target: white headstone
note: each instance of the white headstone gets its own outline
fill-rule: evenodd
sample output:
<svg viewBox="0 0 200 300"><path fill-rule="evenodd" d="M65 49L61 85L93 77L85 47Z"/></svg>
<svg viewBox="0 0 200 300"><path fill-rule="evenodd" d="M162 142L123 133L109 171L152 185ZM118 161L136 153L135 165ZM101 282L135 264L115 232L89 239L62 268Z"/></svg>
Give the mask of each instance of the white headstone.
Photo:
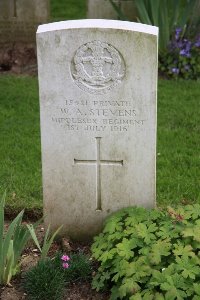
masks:
<svg viewBox="0 0 200 300"><path fill-rule="evenodd" d="M41 115L42 160L43 170L44 212L46 224L51 224L53 229L64 223L63 231L75 239L89 238L101 230L104 219L113 212L125 207L136 205L152 208L155 204L155 170L156 148L156 106L157 84L157 43L158 31L157 27L128 22L105 20L80 20L54 23L40 26L37 32L38 57Z"/></svg>

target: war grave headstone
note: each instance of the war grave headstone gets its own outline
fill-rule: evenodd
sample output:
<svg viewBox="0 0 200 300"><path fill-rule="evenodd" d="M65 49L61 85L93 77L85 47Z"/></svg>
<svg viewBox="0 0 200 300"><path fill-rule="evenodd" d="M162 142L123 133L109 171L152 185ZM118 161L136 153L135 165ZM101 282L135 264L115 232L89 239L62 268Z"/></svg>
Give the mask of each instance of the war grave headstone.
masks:
<svg viewBox="0 0 200 300"><path fill-rule="evenodd" d="M88 0L88 7L87 18L92 19L119 19L119 17L116 11L109 0ZM114 3L121 11L126 17L126 19L133 21L136 21L137 17L137 13L135 5L133 0L113 0Z"/></svg>
<svg viewBox="0 0 200 300"><path fill-rule="evenodd" d="M50 223L53 230L63 223L63 232L75 239L87 239L99 232L106 217L121 208L136 205L147 207L155 207L156 117L157 73L157 48L158 28L151 26L135 23L110 20L79 20L54 23L39 26L37 33L37 44L40 98L43 179L44 213L46 225Z"/></svg>
<svg viewBox="0 0 200 300"><path fill-rule="evenodd" d="M7 71L11 70L17 73L21 72L23 68L28 68L32 67L37 68L36 61L36 54L35 33L39 24L47 23L49 18L49 0L1 0L0 3L0 71Z"/></svg>
<svg viewBox="0 0 200 300"><path fill-rule="evenodd" d="M14 42L35 42L35 33L39 24L46 23L49 17L49 0L0 0L0 39L1 43Z"/></svg>

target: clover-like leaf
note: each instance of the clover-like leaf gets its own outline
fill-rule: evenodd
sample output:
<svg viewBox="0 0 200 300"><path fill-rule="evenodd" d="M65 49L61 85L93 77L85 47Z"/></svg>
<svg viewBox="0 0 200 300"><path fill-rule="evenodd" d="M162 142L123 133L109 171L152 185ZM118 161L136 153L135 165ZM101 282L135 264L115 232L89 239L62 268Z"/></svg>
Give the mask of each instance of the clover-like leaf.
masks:
<svg viewBox="0 0 200 300"><path fill-rule="evenodd" d="M163 212L160 210L151 210L149 211L150 219L153 220L157 220L159 218L164 216L164 212Z"/></svg>
<svg viewBox="0 0 200 300"><path fill-rule="evenodd" d="M138 282L143 277L149 276L151 273L151 269L150 267L145 260L147 259L143 257L140 257L139 259L135 261L130 263L129 266L127 270L127 276L130 277L134 276L134 277Z"/></svg>
<svg viewBox="0 0 200 300"><path fill-rule="evenodd" d="M140 286L131 278L125 278L123 281L123 282L119 289L119 296L122 298L126 296L130 295L130 296L137 293L140 289Z"/></svg>
<svg viewBox="0 0 200 300"><path fill-rule="evenodd" d="M194 257L195 255L196 254L192 251L193 249L191 245L187 245L185 246L183 245L179 242L173 246L176 248L173 251L173 253L177 256L190 257Z"/></svg>
<svg viewBox="0 0 200 300"><path fill-rule="evenodd" d="M185 237L191 237L195 240L199 242L200 242L200 225L193 225L189 226L183 230L182 235Z"/></svg>
<svg viewBox="0 0 200 300"><path fill-rule="evenodd" d="M158 240L152 245L152 249L150 253L149 254L149 258L151 262L152 263L157 265L158 264L161 262L161 256L169 256L170 254L170 250L172 247L171 242L170 244L169 240Z"/></svg>
<svg viewBox="0 0 200 300"><path fill-rule="evenodd" d="M115 300L119 299L119 287L115 285L111 288L111 295L109 299L110 300Z"/></svg>
<svg viewBox="0 0 200 300"><path fill-rule="evenodd" d="M114 241L119 240L125 235L123 234L122 233L117 231L118 232L115 232L111 234L109 234L107 238L109 242L110 241Z"/></svg>
<svg viewBox="0 0 200 300"><path fill-rule="evenodd" d="M98 247L105 241L104 238L104 234L102 233L101 232L98 236L94 237L94 242L92 246L92 248L94 248Z"/></svg>
<svg viewBox="0 0 200 300"><path fill-rule="evenodd" d="M198 220L195 220L195 224L199 226L200 226L200 219L196 219Z"/></svg>
<svg viewBox="0 0 200 300"><path fill-rule="evenodd" d="M134 295L129 298L129 300L142 300L142 297L140 293L138 293Z"/></svg>
<svg viewBox="0 0 200 300"><path fill-rule="evenodd" d="M143 255L146 256L150 253L151 247L150 245L148 246L144 247L146 246L141 247L139 251L138 252L138 253Z"/></svg>
<svg viewBox="0 0 200 300"><path fill-rule="evenodd" d="M140 294L140 292L130 297L129 300L151 300L155 299L155 298L152 292L147 289L148 290L143 290Z"/></svg>
<svg viewBox="0 0 200 300"><path fill-rule="evenodd" d="M93 280L92 284L92 288L97 290L97 291L101 290L104 286L105 285L105 281L107 281L110 277L110 275L108 271L106 272L101 273L103 274L97 274Z"/></svg>
<svg viewBox="0 0 200 300"><path fill-rule="evenodd" d="M193 285L195 293L199 296L200 296L200 284L194 283Z"/></svg>
<svg viewBox="0 0 200 300"><path fill-rule="evenodd" d="M157 236L163 239L165 239L170 238L170 239L174 238L178 238L179 236L179 230L177 230L177 227L170 221L165 221L167 222L163 222L165 223L160 225L162 226L160 226L158 231L156 233Z"/></svg>
<svg viewBox="0 0 200 300"><path fill-rule="evenodd" d="M91 250L93 254L92 254L95 259L98 259L102 254L108 247L108 242L105 241L103 234L101 234L97 237L95 237L95 241L92 246L91 249Z"/></svg>
<svg viewBox="0 0 200 300"><path fill-rule="evenodd" d="M146 208L140 207L134 207L133 209L129 211L128 216L125 221L125 224L128 225L135 225L133 224L143 222L148 219L149 213L150 212L145 209Z"/></svg>
<svg viewBox="0 0 200 300"><path fill-rule="evenodd" d="M154 299L154 295L149 291L145 293L144 292L143 299L144 300L153 300Z"/></svg>
<svg viewBox="0 0 200 300"><path fill-rule="evenodd" d="M116 246L118 255L127 259L128 259L134 256L134 251L132 251L133 247L134 249L136 245L135 245L134 241L130 240L129 240L126 238L124 238L120 244L119 242Z"/></svg>
<svg viewBox="0 0 200 300"><path fill-rule="evenodd" d="M153 223L148 226L145 224L141 223L137 225L136 224L136 228L138 235L139 236L143 238L146 244L150 244L152 240L156 239L155 234L152 232L154 232L159 228Z"/></svg>
<svg viewBox="0 0 200 300"><path fill-rule="evenodd" d="M135 226L127 225L123 232L124 235L127 236L136 237L134 238L138 237L136 230L135 231Z"/></svg>
<svg viewBox="0 0 200 300"><path fill-rule="evenodd" d="M188 213L192 218L193 219L198 219L200 216L200 206L199 204L195 204L193 205L187 205L185 208L186 213Z"/></svg>
<svg viewBox="0 0 200 300"><path fill-rule="evenodd" d="M134 228L134 226L138 224L138 220L134 217L136 216L132 217L134 216L128 216L125 221L125 225L127 226L131 226L129 227Z"/></svg>
<svg viewBox="0 0 200 300"><path fill-rule="evenodd" d="M187 257L176 257L177 266L177 270L179 270L183 272L181 273L184 278L188 278L195 279L196 275L198 275L200 272L200 267L196 265L199 264L198 258L196 257L191 258Z"/></svg>
<svg viewBox="0 0 200 300"><path fill-rule="evenodd" d="M170 285L172 289L174 287L179 288L184 289L184 290L188 288L185 285L185 281L183 277L182 278L181 274L176 273L170 276L167 275L166 278L166 282L164 284L161 284L162 289L165 289L163 288L165 285L166 289L164 290L168 290ZM166 283L166 286L165 284Z"/></svg>
<svg viewBox="0 0 200 300"><path fill-rule="evenodd" d="M110 218L109 222L107 222L103 231L104 233L108 233L111 234L117 232L115 231L119 231L121 232L123 228L122 226L123 224L118 217L116 217L112 216L114 217Z"/></svg>
<svg viewBox="0 0 200 300"><path fill-rule="evenodd" d="M176 273L170 276L166 276L166 282L161 284L160 286L161 290L166 291L167 291L165 295L165 299L168 300L183 299L187 297L187 295L185 291L187 289L185 281L183 277L179 274Z"/></svg>
<svg viewBox="0 0 200 300"><path fill-rule="evenodd" d="M96 289L94 290L99 291L104 287L104 282L101 282L103 281L93 279L92 284L92 289Z"/></svg>
<svg viewBox="0 0 200 300"><path fill-rule="evenodd" d="M127 260L116 257L116 258L113 262L113 274L116 274L112 277L112 281L115 281L116 283L117 277L118 279L127 274L127 271L129 267L129 262Z"/></svg>
<svg viewBox="0 0 200 300"><path fill-rule="evenodd" d="M163 295L160 293L156 293L154 297L155 300L164 300L165 299Z"/></svg>
<svg viewBox="0 0 200 300"><path fill-rule="evenodd" d="M187 297L187 294L183 291L180 289L178 289L174 287L173 287L169 289L165 296L165 300L182 300Z"/></svg>
<svg viewBox="0 0 200 300"><path fill-rule="evenodd" d="M115 254L117 253L117 249L115 248L112 249L108 251L104 251L100 257L99 260L103 262L107 262L105 261L112 259Z"/></svg>
<svg viewBox="0 0 200 300"><path fill-rule="evenodd" d="M157 270L152 270L152 278L151 278L149 283L151 287L152 286L155 287L155 286L159 286L160 284L165 283L166 279L162 272L161 272Z"/></svg>

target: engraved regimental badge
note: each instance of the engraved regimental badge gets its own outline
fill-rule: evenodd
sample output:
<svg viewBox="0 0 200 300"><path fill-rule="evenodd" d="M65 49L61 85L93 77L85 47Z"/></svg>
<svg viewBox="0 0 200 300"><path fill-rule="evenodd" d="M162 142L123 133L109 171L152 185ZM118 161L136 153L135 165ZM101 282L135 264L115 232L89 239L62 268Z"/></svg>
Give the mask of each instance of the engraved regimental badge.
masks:
<svg viewBox="0 0 200 300"><path fill-rule="evenodd" d="M81 46L76 52L71 65L71 70L72 76L76 84L83 90L93 94L104 94L113 88L121 82L125 74L125 66L124 61L120 53L111 45L104 42L98 41L92 41Z"/></svg>

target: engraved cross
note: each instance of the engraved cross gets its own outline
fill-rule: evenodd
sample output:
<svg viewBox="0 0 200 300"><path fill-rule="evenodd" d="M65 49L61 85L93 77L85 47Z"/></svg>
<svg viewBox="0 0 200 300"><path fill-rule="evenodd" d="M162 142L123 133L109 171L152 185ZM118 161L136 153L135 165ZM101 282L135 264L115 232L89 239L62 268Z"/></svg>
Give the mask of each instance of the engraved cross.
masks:
<svg viewBox="0 0 200 300"><path fill-rule="evenodd" d="M123 160L118 161L112 160L101 160L100 155L100 147L101 137L96 137L96 149L97 159L95 160L82 160L74 159L74 164L79 164L96 165L96 201L97 205L96 209L97 211L101 211L102 210L101 195L101 166L104 165L119 166L123 166Z"/></svg>

